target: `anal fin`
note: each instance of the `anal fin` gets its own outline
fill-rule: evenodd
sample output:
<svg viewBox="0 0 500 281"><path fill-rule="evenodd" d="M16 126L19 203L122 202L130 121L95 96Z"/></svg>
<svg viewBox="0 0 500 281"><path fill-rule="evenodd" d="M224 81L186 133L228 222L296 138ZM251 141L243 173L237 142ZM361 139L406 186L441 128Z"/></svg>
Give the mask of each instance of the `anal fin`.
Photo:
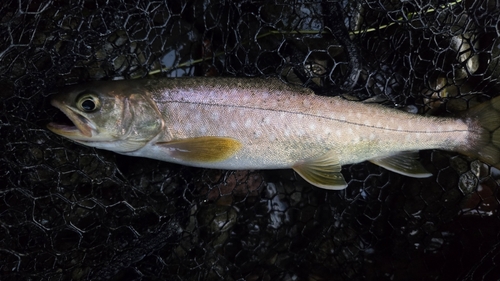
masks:
<svg viewBox="0 0 500 281"><path fill-rule="evenodd" d="M416 178L423 178L432 176L432 174L427 171L419 161L418 152L412 152L402 152L392 156L376 158L369 161L371 162L393 172L403 175Z"/></svg>
<svg viewBox="0 0 500 281"><path fill-rule="evenodd" d="M220 137L206 136L204 137L199 137L182 139L165 142L159 142L155 145L161 146L167 149L169 154L174 158L189 162L215 162L222 161L230 157L241 149L242 145L238 140L226 137Z"/></svg>
<svg viewBox="0 0 500 281"><path fill-rule="evenodd" d="M313 185L321 188L333 190L338 190L346 188L347 184L342 174L340 173L341 167L337 158L331 151L321 156L308 159L297 162L292 168L303 178L308 182Z"/></svg>

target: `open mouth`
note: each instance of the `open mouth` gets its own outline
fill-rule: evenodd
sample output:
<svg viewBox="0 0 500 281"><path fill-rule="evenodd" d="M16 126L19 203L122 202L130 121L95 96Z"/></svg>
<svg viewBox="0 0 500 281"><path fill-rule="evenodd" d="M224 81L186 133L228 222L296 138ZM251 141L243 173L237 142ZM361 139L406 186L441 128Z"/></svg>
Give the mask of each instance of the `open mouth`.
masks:
<svg viewBox="0 0 500 281"><path fill-rule="evenodd" d="M78 129L75 125L62 111L58 111L54 117L52 122L48 123L50 127L55 128L62 130L78 130Z"/></svg>
<svg viewBox="0 0 500 281"><path fill-rule="evenodd" d="M92 130L88 123L89 123L88 119L81 115L76 112L62 103L52 99L51 104L60 110L62 114L57 114L54 119L54 122L50 122L47 126L48 129L57 134L67 137L79 138L83 138L87 139L92 137Z"/></svg>

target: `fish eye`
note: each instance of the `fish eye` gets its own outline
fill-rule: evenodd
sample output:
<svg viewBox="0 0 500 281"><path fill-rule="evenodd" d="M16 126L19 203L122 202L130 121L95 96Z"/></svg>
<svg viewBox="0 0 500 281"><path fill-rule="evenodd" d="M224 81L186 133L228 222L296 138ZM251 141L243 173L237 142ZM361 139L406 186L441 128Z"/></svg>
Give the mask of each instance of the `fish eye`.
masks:
<svg viewBox="0 0 500 281"><path fill-rule="evenodd" d="M77 108L85 112L93 112L100 108L100 104L99 99L93 94L87 93L83 93L85 94L80 95L77 100Z"/></svg>

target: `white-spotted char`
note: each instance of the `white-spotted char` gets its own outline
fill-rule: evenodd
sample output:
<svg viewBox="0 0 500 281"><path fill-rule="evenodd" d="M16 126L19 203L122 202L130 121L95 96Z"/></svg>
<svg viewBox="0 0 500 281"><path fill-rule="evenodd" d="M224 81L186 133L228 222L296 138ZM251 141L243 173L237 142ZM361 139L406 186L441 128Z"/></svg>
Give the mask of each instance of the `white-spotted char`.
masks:
<svg viewBox="0 0 500 281"><path fill-rule="evenodd" d="M278 80L252 78L171 78L100 82L89 83L68 88L52 98L52 104L66 114L74 125L50 123L47 128L58 134L85 145L110 150L127 155L151 158L191 166L225 169L271 169L292 168L311 184L324 188L333 189L345 188L346 183L340 172L341 166L368 160L395 172L414 177L426 177L431 175L419 164L415 151L426 149L440 149L458 151L496 166L500 161L500 134L496 131L500 124L500 102L498 98L472 109L462 118L444 118L420 116L378 105L349 101L340 98L314 95L309 89L286 85Z"/></svg>

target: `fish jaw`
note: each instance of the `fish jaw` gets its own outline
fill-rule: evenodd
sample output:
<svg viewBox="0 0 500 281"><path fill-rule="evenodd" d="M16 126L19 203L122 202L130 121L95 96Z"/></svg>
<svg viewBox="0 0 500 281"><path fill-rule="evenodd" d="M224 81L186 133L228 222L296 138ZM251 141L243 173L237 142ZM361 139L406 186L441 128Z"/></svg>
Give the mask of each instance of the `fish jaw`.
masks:
<svg viewBox="0 0 500 281"><path fill-rule="evenodd" d="M93 136L97 134L96 128L94 124L87 118L83 116L62 102L52 99L50 104L63 112L69 119L74 125L69 125L59 124L54 122L50 122L47 126L48 129L57 134L71 139L77 141L91 141Z"/></svg>

